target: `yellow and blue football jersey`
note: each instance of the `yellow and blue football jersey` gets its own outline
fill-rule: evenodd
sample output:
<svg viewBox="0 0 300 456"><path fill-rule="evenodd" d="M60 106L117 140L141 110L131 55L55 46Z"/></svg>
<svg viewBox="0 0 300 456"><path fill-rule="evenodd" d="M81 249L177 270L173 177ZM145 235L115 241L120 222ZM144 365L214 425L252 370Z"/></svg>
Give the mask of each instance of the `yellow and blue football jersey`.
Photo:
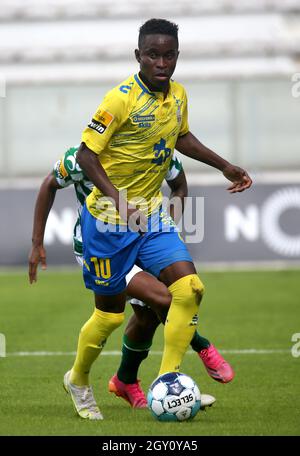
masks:
<svg viewBox="0 0 300 456"><path fill-rule="evenodd" d="M82 134L82 141L94 152L98 154L100 162L113 185L120 191L127 192L126 198L128 202L132 202L148 216L160 205L162 199L161 188L162 183L166 176L178 137L185 134L189 131L187 114L187 99L184 87L178 83L171 80L168 93L165 99L163 92L151 92L136 73L107 93L88 126ZM111 203L105 202L104 206L100 204L100 200L103 195L100 190L95 187L87 199L87 208L94 217L103 219L103 208L106 207L105 216L110 223L124 223Z"/></svg>

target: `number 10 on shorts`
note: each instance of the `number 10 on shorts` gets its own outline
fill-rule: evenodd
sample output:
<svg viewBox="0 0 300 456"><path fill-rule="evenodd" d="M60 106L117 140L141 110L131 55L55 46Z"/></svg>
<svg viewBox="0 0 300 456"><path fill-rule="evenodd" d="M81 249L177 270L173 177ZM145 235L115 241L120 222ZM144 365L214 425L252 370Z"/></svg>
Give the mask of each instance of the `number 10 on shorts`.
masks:
<svg viewBox="0 0 300 456"><path fill-rule="evenodd" d="M96 257L92 257L90 260L93 264L95 269L95 273L98 278L107 279L111 278L111 270L110 259L106 258L107 259L101 259Z"/></svg>

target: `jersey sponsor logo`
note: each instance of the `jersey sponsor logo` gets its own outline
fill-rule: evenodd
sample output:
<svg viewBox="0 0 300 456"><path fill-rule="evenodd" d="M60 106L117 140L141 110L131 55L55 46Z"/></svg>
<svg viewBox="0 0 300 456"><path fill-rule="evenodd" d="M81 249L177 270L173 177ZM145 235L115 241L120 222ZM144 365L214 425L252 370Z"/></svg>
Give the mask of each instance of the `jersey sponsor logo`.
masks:
<svg viewBox="0 0 300 456"><path fill-rule="evenodd" d="M92 120L88 125L88 127L96 131L100 134L103 134L105 131L107 127L100 122L99 122L94 119L92 119Z"/></svg>
<svg viewBox="0 0 300 456"><path fill-rule="evenodd" d="M93 129L98 132L98 133L103 134L108 126L110 125L114 118L112 114L107 111L100 109L96 112L96 113L94 117L88 126L89 128Z"/></svg>
<svg viewBox="0 0 300 456"><path fill-rule="evenodd" d="M149 128L151 127L151 123L145 122L141 123L139 123L138 126L138 128Z"/></svg>
<svg viewBox="0 0 300 456"><path fill-rule="evenodd" d="M94 117L94 120L100 122L107 127L108 127L114 118L114 116L109 112L99 108Z"/></svg>
<svg viewBox="0 0 300 456"><path fill-rule="evenodd" d="M94 130L101 134L103 134L106 129L101 123L96 121L93 118L92 120L88 125L89 128Z"/></svg>
<svg viewBox="0 0 300 456"><path fill-rule="evenodd" d="M132 119L133 123L140 123L147 122L151 122L155 121L155 115L134 115Z"/></svg>

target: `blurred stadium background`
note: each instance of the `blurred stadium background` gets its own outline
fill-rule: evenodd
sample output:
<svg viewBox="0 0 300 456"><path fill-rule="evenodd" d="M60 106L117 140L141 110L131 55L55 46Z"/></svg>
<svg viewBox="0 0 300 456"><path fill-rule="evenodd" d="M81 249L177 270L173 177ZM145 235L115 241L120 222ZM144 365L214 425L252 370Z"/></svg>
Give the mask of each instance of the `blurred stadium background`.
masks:
<svg viewBox="0 0 300 456"><path fill-rule="evenodd" d="M206 166L193 163L190 159L182 157L190 185L190 195L204 196L204 237L201 243L195 241L192 247L195 261L210 265L231 262L237 264L252 262L286 264L299 263L300 257L300 130L300 0L214 0L206 1L184 0L161 1L129 0L1 0L0 16L0 202L3 215L0 228L0 262L1 266L26 264L30 242L33 207L37 190L43 178L67 147L80 143L81 133L105 92L138 68L134 56L139 26L149 17L163 17L175 21L180 27L180 57L174 77L186 86L189 98L190 129L207 145L229 160L249 170L254 180L254 188L245 195L227 196L223 176ZM46 242L50 264L72 264L71 239L72 226L76 215L73 191L60 192L48 222Z"/></svg>

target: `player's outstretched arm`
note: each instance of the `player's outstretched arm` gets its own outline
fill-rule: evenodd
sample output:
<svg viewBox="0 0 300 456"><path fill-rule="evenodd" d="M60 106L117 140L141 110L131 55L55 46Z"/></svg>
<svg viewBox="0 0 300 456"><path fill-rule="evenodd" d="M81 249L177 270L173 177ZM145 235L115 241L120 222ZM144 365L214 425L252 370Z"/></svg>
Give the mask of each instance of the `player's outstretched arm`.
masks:
<svg viewBox="0 0 300 456"><path fill-rule="evenodd" d="M29 282L32 283L37 281L37 272L38 264L41 263L42 269L46 269L46 252L43 245L45 229L48 216L54 202L57 189L61 188L58 184L51 171L46 177L41 185L37 198L35 206L33 227L32 240L32 247L29 256Z"/></svg>
<svg viewBox="0 0 300 456"><path fill-rule="evenodd" d="M241 192L248 188L252 185L252 180L246 171L241 168L230 163L214 152L205 146L190 132L178 138L175 148L183 154L220 170L226 178L232 182L232 185L228 189L230 193Z"/></svg>

